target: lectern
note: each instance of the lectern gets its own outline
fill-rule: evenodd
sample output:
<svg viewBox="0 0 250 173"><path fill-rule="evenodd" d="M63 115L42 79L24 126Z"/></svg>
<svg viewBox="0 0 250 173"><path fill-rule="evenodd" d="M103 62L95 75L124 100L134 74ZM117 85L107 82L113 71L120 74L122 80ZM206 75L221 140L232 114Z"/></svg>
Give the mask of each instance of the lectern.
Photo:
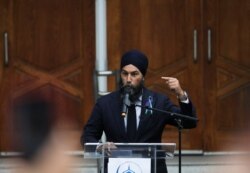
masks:
<svg viewBox="0 0 250 173"><path fill-rule="evenodd" d="M109 173L113 172L118 173L130 172L130 173L134 172L143 173L152 173L150 172L156 173L157 167L157 163L159 159L172 159L174 156L174 151L176 147L176 143L86 143L84 147L84 158L95 159L98 161L98 168L100 172L105 173Z"/></svg>

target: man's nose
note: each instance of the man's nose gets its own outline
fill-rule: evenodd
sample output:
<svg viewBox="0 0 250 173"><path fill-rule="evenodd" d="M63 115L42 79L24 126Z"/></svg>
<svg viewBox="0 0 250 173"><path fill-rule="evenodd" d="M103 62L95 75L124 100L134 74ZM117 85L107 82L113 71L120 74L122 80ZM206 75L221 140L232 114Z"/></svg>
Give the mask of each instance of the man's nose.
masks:
<svg viewBox="0 0 250 173"><path fill-rule="evenodd" d="M132 79L131 74L128 74L127 78L127 82L131 83Z"/></svg>

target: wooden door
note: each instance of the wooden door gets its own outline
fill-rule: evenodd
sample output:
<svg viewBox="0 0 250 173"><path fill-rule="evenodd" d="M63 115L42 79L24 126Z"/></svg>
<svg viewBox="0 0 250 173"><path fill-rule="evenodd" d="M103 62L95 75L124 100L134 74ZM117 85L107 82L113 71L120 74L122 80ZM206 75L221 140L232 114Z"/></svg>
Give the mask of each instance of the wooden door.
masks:
<svg viewBox="0 0 250 173"><path fill-rule="evenodd" d="M53 102L56 107L56 113L57 119L64 120L59 122L68 130L72 132L72 140L76 140L80 141L80 135L83 125L87 120L93 104L93 96L92 75L94 67L94 1L88 0L28 0L24 1L18 0L1 1L3 11L4 21L1 27L1 32L7 31L9 38L8 42L9 48L9 64L4 66L2 54L1 55L1 82L0 86L1 92L1 144L1 150L13 150L12 146L8 141L8 137L18 133L15 129L15 120L10 115L10 108L12 103L31 92L38 93ZM75 126L70 126L69 122L73 122Z"/></svg>
<svg viewBox="0 0 250 173"><path fill-rule="evenodd" d="M226 150L231 149L236 143L240 142L245 138L241 135L242 130L246 130L246 126L249 126L250 104L250 20L250 0L222 0L218 1L214 0L205 0L204 3L204 45L205 71L204 76L205 96L204 112L206 116L204 132L204 150ZM208 42L207 33L211 30L211 57L209 61L208 57Z"/></svg>
<svg viewBox="0 0 250 173"><path fill-rule="evenodd" d="M136 1L132 0L121 1L113 0L109 0L107 5L108 19L108 46L109 68L113 70L119 68L121 54L130 49L138 49L144 52L149 58L149 68L147 73L145 82L147 87L155 91L169 95L172 100L177 104L177 99L175 95L168 90L160 76L170 76L177 77L180 81L184 89L188 92L196 106L200 122L197 129L191 130L183 130L183 148L188 149L202 149L202 121L203 117L202 110L203 106L201 100L203 99L202 66L203 61L201 57L201 50L197 50L197 61L194 61L193 35L195 30L201 34L200 7L200 1L194 0L188 1L174 0L176 1L166 0L140 0ZM166 125L163 136L163 142L176 142L178 145L178 129ZM197 42L201 42L201 37L197 37ZM198 49L202 48L198 44Z"/></svg>

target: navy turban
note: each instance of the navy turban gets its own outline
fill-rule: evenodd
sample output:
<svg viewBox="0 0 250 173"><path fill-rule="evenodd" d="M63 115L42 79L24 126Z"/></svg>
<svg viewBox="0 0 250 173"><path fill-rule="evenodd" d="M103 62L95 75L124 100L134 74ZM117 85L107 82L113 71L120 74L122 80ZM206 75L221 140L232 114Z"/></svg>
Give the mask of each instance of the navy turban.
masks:
<svg viewBox="0 0 250 173"><path fill-rule="evenodd" d="M129 51L123 54L122 58L121 59L120 69L121 69L125 66L130 64L133 65L138 68L143 75L144 77L147 71L148 65L148 59L146 55L141 52L137 50L132 50L130 51Z"/></svg>

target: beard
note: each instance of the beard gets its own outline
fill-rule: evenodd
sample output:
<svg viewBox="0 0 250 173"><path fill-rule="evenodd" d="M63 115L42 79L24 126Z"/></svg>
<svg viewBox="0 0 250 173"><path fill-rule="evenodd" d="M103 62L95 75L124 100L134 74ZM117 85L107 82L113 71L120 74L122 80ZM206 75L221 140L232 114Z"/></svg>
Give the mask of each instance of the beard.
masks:
<svg viewBox="0 0 250 173"><path fill-rule="evenodd" d="M140 85L134 86L130 84L125 84L125 86L120 78L119 84L120 90L120 91L122 98L123 98L126 93L129 93L129 98L132 103L138 100L142 93L142 91L144 86L144 82L142 79L139 84Z"/></svg>

